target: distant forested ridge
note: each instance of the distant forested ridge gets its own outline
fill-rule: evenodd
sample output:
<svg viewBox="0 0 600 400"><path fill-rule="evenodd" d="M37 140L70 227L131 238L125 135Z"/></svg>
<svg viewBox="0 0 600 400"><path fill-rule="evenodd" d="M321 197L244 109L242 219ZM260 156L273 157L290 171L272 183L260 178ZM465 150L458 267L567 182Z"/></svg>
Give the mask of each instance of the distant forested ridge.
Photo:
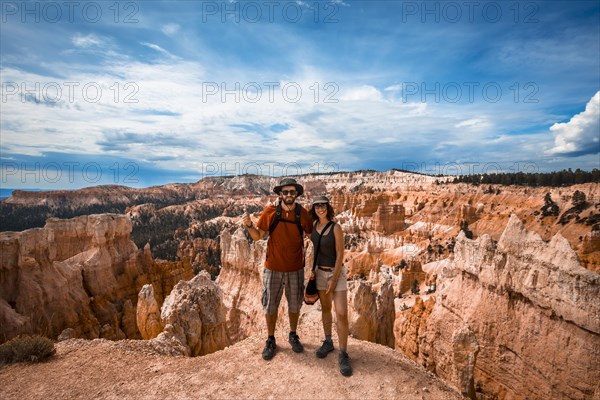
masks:
<svg viewBox="0 0 600 400"><path fill-rule="evenodd" d="M462 175L455 178L452 183L491 184L529 186L534 186L557 187L596 182L594 183L600 183L600 169L594 169L590 172L577 169L573 171L570 169L556 172L542 173L526 173L522 172L512 173Z"/></svg>
<svg viewBox="0 0 600 400"><path fill-rule="evenodd" d="M44 227L46 219L54 217L64 219L68 219L83 215L111 213L123 214L127 206L123 204L111 205L90 205L76 208L68 207L60 207L58 208L45 205L25 206L0 202L0 231L22 231L27 229Z"/></svg>
<svg viewBox="0 0 600 400"><path fill-rule="evenodd" d="M148 203L153 204L158 208L174 205L184 204L191 199L187 198L175 197L166 200L157 200L156 198L144 197L140 197L127 202L119 202L104 204L98 204L74 206L65 201L65 206L33 205L23 205L0 202L0 231L22 231L27 229L43 227L48 218L55 218L68 219L84 215L110 213L123 214L127 207Z"/></svg>

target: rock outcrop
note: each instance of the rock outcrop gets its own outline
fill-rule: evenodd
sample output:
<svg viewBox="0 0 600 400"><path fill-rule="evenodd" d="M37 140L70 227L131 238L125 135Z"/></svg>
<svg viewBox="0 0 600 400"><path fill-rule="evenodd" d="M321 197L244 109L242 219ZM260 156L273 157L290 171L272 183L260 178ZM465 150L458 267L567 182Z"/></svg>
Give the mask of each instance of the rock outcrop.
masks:
<svg viewBox="0 0 600 400"><path fill-rule="evenodd" d="M126 216L113 214L80 216L69 220L49 219L44 228L37 228L19 232L4 232L0 234L0 248L2 255L0 266L0 340L7 340L21 333L36 333L55 338L66 328L74 329L76 337L120 339L141 337L136 325L135 306L139 290L145 283L154 283L160 301L179 279L191 278L191 266L185 262L153 262L148 249L140 251L130 239L131 221Z"/></svg>
<svg viewBox="0 0 600 400"><path fill-rule="evenodd" d="M374 229L385 234L391 234L399 231L403 229L405 224L404 219L404 206L397 204L380 204L377 209L377 210L373 215Z"/></svg>
<svg viewBox="0 0 600 400"><path fill-rule="evenodd" d="M395 326L396 347L461 390L466 397L479 398L580 399L599 395L600 367L600 276L582 267L566 239L556 234L549 243L543 241L537 233L527 231L521 221L513 215L497 244L487 234L470 241L461 232L456 243L454 257L442 270L435 302L424 306L418 303L413 310L402 311Z"/></svg>
<svg viewBox="0 0 600 400"><path fill-rule="evenodd" d="M420 262L415 260L408 262L406 267L401 271L401 279L399 293L405 293L412 289L414 286L418 287L426 281L428 276L423 270Z"/></svg>
<svg viewBox="0 0 600 400"><path fill-rule="evenodd" d="M161 308L160 321L156 321L155 309L151 289L146 285L140 292L140 301L138 305L138 322L141 331L145 333L149 339L159 326L164 328L153 341L159 345L164 344L180 350L181 354L194 357L209 354L222 349L230 344L227 333L225 309L222 300L222 293L219 287L211 281L210 276L206 271L202 272L189 281L180 281L166 298Z"/></svg>
<svg viewBox="0 0 600 400"><path fill-rule="evenodd" d="M150 283L143 286L138 295L138 299L136 311L136 323L141 335L143 339L148 340L157 337L163 330L164 326L161 321L161 314L160 307L155 297L153 287Z"/></svg>
<svg viewBox="0 0 600 400"><path fill-rule="evenodd" d="M230 232L230 229L223 229L220 239L221 257L221 272L216 282L223 291L224 295L224 304L227 309L227 323L231 341L236 342L256 333L264 330L264 316L261 303L263 262L266 256L266 240L254 241L248 238L241 227ZM287 320L287 316L280 311L278 322ZM286 308L285 298L282 302Z"/></svg>
<svg viewBox="0 0 600 400"><path fill-rule="evenodd" d="M477 221L478 217L478 212L482 207L477 208L469 204L464 204L459 207L458 212L456 223L458 226L462 221L466 221L468 224L472 224Z"/></svg>
<svg viewBox="0 0 600 400"><path fill-rule="evenodd" d="M350 334L357 339L365 340L385 345L390 347L394 347L394 335L393 328L395 316L394 313L394 296L391 277L382 273L379 283L373 285L370 281L362 280L349 281L348 300L349 326Z"/></svg>
<svg viewBox="0 0 600 400"><path fill-rule="evenodd" d="M420 338L426 330L428 318L435 304L435 297L431 296L425 303L418 295L412 308L405 311L398 312L394 323L395 345L396 349L400 350L407 356L415 361L419 359L421 342Z"/></svg>

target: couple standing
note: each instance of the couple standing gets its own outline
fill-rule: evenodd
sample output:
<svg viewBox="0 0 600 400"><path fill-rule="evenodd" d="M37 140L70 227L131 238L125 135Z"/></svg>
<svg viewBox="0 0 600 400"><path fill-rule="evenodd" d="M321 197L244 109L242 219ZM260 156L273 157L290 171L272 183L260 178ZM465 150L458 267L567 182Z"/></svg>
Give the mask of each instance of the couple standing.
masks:
<svg viewBox="0 0 600 400"><path fill-rule="evenodd" d="M315 275L322 309L322 317L325 339L316 352L316 357L323 358L334 349L332 338L332 300L335 305L339 343L339 367L342 375L349 376L353 373L347 352L348 325L347 302L347 277L343 264L344 241L343 232L339 224L333 222L334 210L325 196L318 196L313 199L310 212L296 203L296 199L304 193L303 187L291 178L284 178L273 190L279 197L279 206L269 205L262 213L255 227L246 211L242 219L253 240L260 240L269 232L263 282L262 303L265 313L268 332L268 338L262 353L263 359L270 360L276 353L275 330L279 305L284 289L288 303L290 327L289 342L294 352L299 353L304 350L296 331L304 294L304 233L309 234L315 249L320 236L320 243L316 263Z"/></svg>

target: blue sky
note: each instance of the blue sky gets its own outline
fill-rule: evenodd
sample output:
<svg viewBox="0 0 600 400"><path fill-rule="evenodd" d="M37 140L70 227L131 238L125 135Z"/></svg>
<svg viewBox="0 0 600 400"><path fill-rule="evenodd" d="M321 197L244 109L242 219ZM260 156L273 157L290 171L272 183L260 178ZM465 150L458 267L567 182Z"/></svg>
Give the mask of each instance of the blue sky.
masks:
<svg viewBox="0 0 600 400"><path fill-rule="evenodd" d="M191 1L1 2L1 187L59 189L105 184L118 184L141 187L176 182L193 182L206 175L253 173L276 175L342 170L403 168L432 173L527 172L600 168L600 1L439 1L272 1Z"/></svg>

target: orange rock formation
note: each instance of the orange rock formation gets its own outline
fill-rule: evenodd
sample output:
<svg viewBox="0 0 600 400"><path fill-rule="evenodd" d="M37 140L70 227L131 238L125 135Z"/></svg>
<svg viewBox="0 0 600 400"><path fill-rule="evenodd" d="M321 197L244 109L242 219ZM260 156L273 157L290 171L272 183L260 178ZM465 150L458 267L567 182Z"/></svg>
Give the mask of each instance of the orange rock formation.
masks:
<svg viewBox="0 0 600 400"><path fill-rule="evenodd" d="M148 250L141 252L129 238L131 223L127 216L112 214L103 214L78 217L69 220L49 219L45 227L18 232L2 232L0 237L2 289L0 293L0 311L1 339L5 340L22 333L37 333L56 338L64 329L73 328L75 337L120 339L141 337L136 325L135 306L139 290L145 283L153 283L160 302L180 279L190 279L192 275L191 266L186 262L154 262Z"/></svg>
<svg viewBox="0 0 600 400"><path fill-rule="evenodd" d="M450 263L444 263L436 297L425 305L418 301L412 310L399 313L395 326L396 347L459 388L466 397L474 398L479 393L504 398L588 398L598 390L597 384L600 380L600 276L582 267L567 240L557 233L548 244L536 233L527 230L519 219L513 215L497 243L487 234L471 241L460 234Z"/></svg>

